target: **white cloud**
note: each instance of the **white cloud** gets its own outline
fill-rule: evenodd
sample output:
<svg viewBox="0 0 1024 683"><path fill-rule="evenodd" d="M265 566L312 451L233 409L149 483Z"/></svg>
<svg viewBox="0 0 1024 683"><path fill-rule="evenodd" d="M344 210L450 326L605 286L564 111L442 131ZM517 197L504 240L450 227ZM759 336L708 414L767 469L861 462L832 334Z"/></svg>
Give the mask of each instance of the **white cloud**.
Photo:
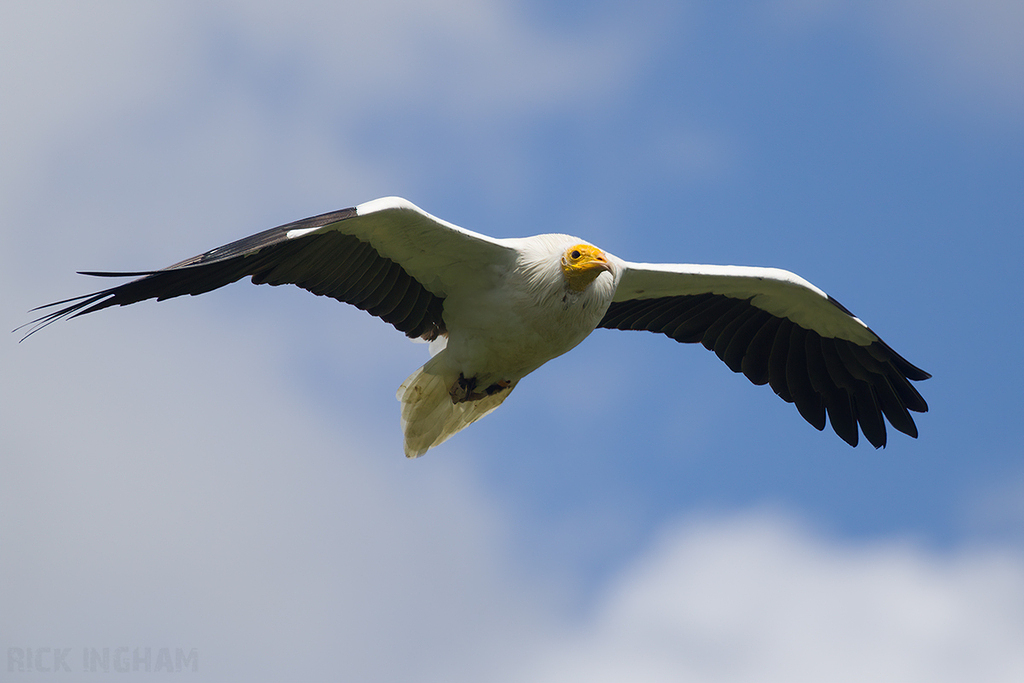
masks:
<svg viewBox="0 0 1024 683"><path fill-rule="evenodd" d="M597 94L604 98L645 53L636 49L640 29L652 28L653 21L641 24L635 16L616 17L578 31L549 31L519 5L502 1L470 2L393 0L376 3L322 3L294 4L227 2L218 10L250 51L272 60L293 55L316 74L330 75L335 87L314 94L336 105L355 100L360 108L376 101L378 107L409 106L433 108L470 124L484 114L492 120L518 116L523 112L580 104L580 100ZM318 18L310 22L311 10Z"/></svg>
<svg viewBox="0 0 1024 683"><path fill-rule="evenodd" d="M0 11L0 87L7 95L0 140L5 156L1 197L17 224L38 215L38 204L56 213L73 208L77 221L47 224L46 229L68 233L52 246L67 246L81 256L99 240L85 238L94 222L124 225L145 216L136 236L160 235L165 249L185 248L190 231L210 235L209 226L232 220L247 227L268 215L295 218L293 206L326 210L385 194L415 194L440 173L461 180L461 193L496 195L508 203L533 182L520 137L526 123L568 111L593 111L621 96L623 85L649 58L667 32L652 13L609 14L574 30L552 30L511 2L423 3L396 0L377 3L92 3L87 10L74 3L13 4ZM228 225L224 237L235 237L237 228Z"/></svg>
<svg viewBox="0 0 1024 683"><path fill-rule="evenodd" d="M575 31L549 30L517 5L500 0L473 3L396 0L374 3L295 2L285 6L274 2L138 3L104 0L85 7L71 1L8 5L3 9L4 33L0 79L12 105L4 115L31 113L36 115L7 121L15 127L72 126L96 113L143 105L151 99L167 100L205 79L217 80L228 72L253 84L278 85L282 90L281 110L293 105L322 107L308 115L334 116L401 105L430 107L472 122L480 115L513 117L525 111L580 104L582 98L613 96L615 86L649 54L642 48L659 26L655 16L609 16Z"/></svg>
<svg viewBox="0 0 1024 683"><path fill-rule="evenodd" d="M585 626L567 640L559 642L520 679L535 681L718 681L741 680L776 681L1017 681L1024 673L1024 557L1014 553L929 553L909 543L891 542L844 546L817 537L790 518L769 513L683 522L666 529L659 543L618 577Z"/></svg>
<svg viewBox="0 0 1024 683"><path fill-rule="evenodd" d="M464 680L479 679L480 667L494 665L493 642L527 637L524 625L542 627L545 619L535 596L516 589L519 578L505 544L506 524L468 478L455 451L428 462L406 462L401 453L394 386L367 376L380 368L351 367L345 400L329 409L314 405L281 368L289 336L266 327L255 334L222 317L207 316L202 305L133 316L116 340L104 326L80 325L73 340L38 337L5 355L0 512L4 559L0 581L0 642L5 647L186 646L199 648L203 671L211 680L234 674L254 681L300 670L345 671L358 680L396 680L422 667L442 678L452 673ZM452 636L469 649L465 657L449 663ZM478 629L479 616L492 610L503 618ZM171 349L160 345L170 329L176 341ZM391 657L398 642L405 656Z"/></svg>
<svg viewBox="0 0 1024 683"><path fill-rule="evenodd" d="M810 532L794 518L767 511L677 521L593 596L582 617L567 612L562 594L575 592L571 573L552 580L539 572L551 559L517 553L515 511L490 502L462 468L459 447L410 463L397 453L372 453L384 426L340 415L334 426L315 416L278 373L253 372L274 348L205 320L179 331L190 337L213 328L214 339L182 345L155 373L144 358L161 324L131 335L133 350L105 364L95 331L80 335L81 352L50 356L57 379L33 378L37 353L6 375L25 391L5 402L4 467L0 500L5 559L0 578L0 643L6 647L73 647L73 672L82 646L196 647L201 680L277 680L283 675L353 680L691 681L1017 681L1024 672L1024 557L1010 551L929 552L909 542L837 543ZM139 392L138 368L147 368L146 393ZM37 419L43 413L56 416L49 425Z"/></svg>
<svg viewBox="0 0 1024 683"><path fill-rule="evenodd" d="M6 94L0 144L5 149L2 180L7 192L14 192L22 181L36 179L41 160L78 136L88 135L99 124L129 112L161 100L182 86L188 70L197 66L186 59L192 54L183 40L182 13L171 4L106 1L85 4L70 2L6 3L0 9L0 88Z"/></svg>

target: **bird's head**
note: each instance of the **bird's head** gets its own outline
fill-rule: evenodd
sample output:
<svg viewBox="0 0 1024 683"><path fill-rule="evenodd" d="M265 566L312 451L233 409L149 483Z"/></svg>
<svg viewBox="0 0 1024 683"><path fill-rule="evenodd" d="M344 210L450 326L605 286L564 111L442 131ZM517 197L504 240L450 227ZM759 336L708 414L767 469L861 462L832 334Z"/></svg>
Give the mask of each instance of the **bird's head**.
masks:
<svg viewBox="0 0 1024 683"><path fill-rule="evenodd" d="M606 254L600 249L592 245L581 243L569 247L564 252L561 259L561 266L563 274L570 289L576 292L582 292L603 272L613 272L612 266Z"/></svg>

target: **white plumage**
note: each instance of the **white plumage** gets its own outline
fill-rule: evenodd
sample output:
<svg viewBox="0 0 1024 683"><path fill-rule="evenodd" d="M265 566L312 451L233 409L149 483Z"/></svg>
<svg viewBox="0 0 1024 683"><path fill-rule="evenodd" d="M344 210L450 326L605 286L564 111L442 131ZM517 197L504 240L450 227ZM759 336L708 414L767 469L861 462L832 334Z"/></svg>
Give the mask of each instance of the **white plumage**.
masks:
<svg viewBox="0 0 1024 683"><path fill-rule="evenodd" d="M615 291L616 276L610 271L598 273L595 280L579 293L568 288L561 266L562 254L581 243L580 239L564 235L546 235L505 241L517 254L514 262L498 269L488 287L451 290L445 300L445 321L448 332L445 347L401 385L396 396L401 402L406 455L416 457L497 408L521 379L548 361L574 348L596 328L610 304ZM502 382L508 387L473 401L452 402L449 390L461 377L473 378L480 389Z"/></svg>
<svg viewBox="0 0 1024 683"><path fill-rule="evenodd" d="M400 198L385 198L268 230L158 271L89 274L103 276L141 276L131 282L48 306L70 304L36 320L30 334L60 318L71 317L111 306L206 292L250 275L256 284L290 284L358 306L409 335L432 341L432 357L398 388L406 455L415 458L498 407L522 378L548 361L572 349L598 327L659 332L682 342L699 342L716 353L733 371L745 374L755 384L768 384L820 431L827 416L837 434L853 446L858 443L858 427L876 448L886 443L885 420L904 433L917 437L916 426L908 411L925 412L928 405L908 380L925 380L929 375L906 361L857 318L815 286L784 270L749 267L629 263L575 237L558 234L497 240L439 220Z"/></svg>

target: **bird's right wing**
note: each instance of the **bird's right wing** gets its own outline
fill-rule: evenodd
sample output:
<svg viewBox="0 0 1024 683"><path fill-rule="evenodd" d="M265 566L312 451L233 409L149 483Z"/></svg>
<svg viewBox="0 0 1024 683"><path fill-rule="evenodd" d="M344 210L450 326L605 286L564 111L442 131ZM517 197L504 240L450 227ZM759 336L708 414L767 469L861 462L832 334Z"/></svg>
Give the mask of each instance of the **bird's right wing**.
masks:
<svg viewBox="0 0 1024 683"><path fill-rule="evenodd" d="M402 198L388 197L276 227L215 249L160 270L140 272L87 272L83 274L105 277L135 276L139 278L105 290L45 305L40 309L69 304L31 322L28 336L55 321L118 305L126 305L153 298L157 300L204 293L249 276L255 284L295 284L317 295L325 295L356 306L388 322L412 338L432 339L447 332L443 318L443 302L450 292L461 288L484 287L515 260L516 251L499 240L466 230L428 214Z"/></svg>

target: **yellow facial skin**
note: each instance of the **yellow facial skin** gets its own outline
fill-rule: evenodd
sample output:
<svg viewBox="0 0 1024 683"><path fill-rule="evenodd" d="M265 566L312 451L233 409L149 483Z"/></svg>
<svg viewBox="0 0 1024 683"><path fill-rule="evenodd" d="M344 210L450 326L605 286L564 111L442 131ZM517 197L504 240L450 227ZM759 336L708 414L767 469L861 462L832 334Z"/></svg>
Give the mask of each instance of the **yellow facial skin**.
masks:
<svg viewBox="0 0 1024 683"><path fill-rule="evenodd" d="M576 292L583 292L603 271L611 272L612 268L604 252L596 247L588 244L579 244L569 248L564 252L561 262L563 272L570 289Z"/></svg>

